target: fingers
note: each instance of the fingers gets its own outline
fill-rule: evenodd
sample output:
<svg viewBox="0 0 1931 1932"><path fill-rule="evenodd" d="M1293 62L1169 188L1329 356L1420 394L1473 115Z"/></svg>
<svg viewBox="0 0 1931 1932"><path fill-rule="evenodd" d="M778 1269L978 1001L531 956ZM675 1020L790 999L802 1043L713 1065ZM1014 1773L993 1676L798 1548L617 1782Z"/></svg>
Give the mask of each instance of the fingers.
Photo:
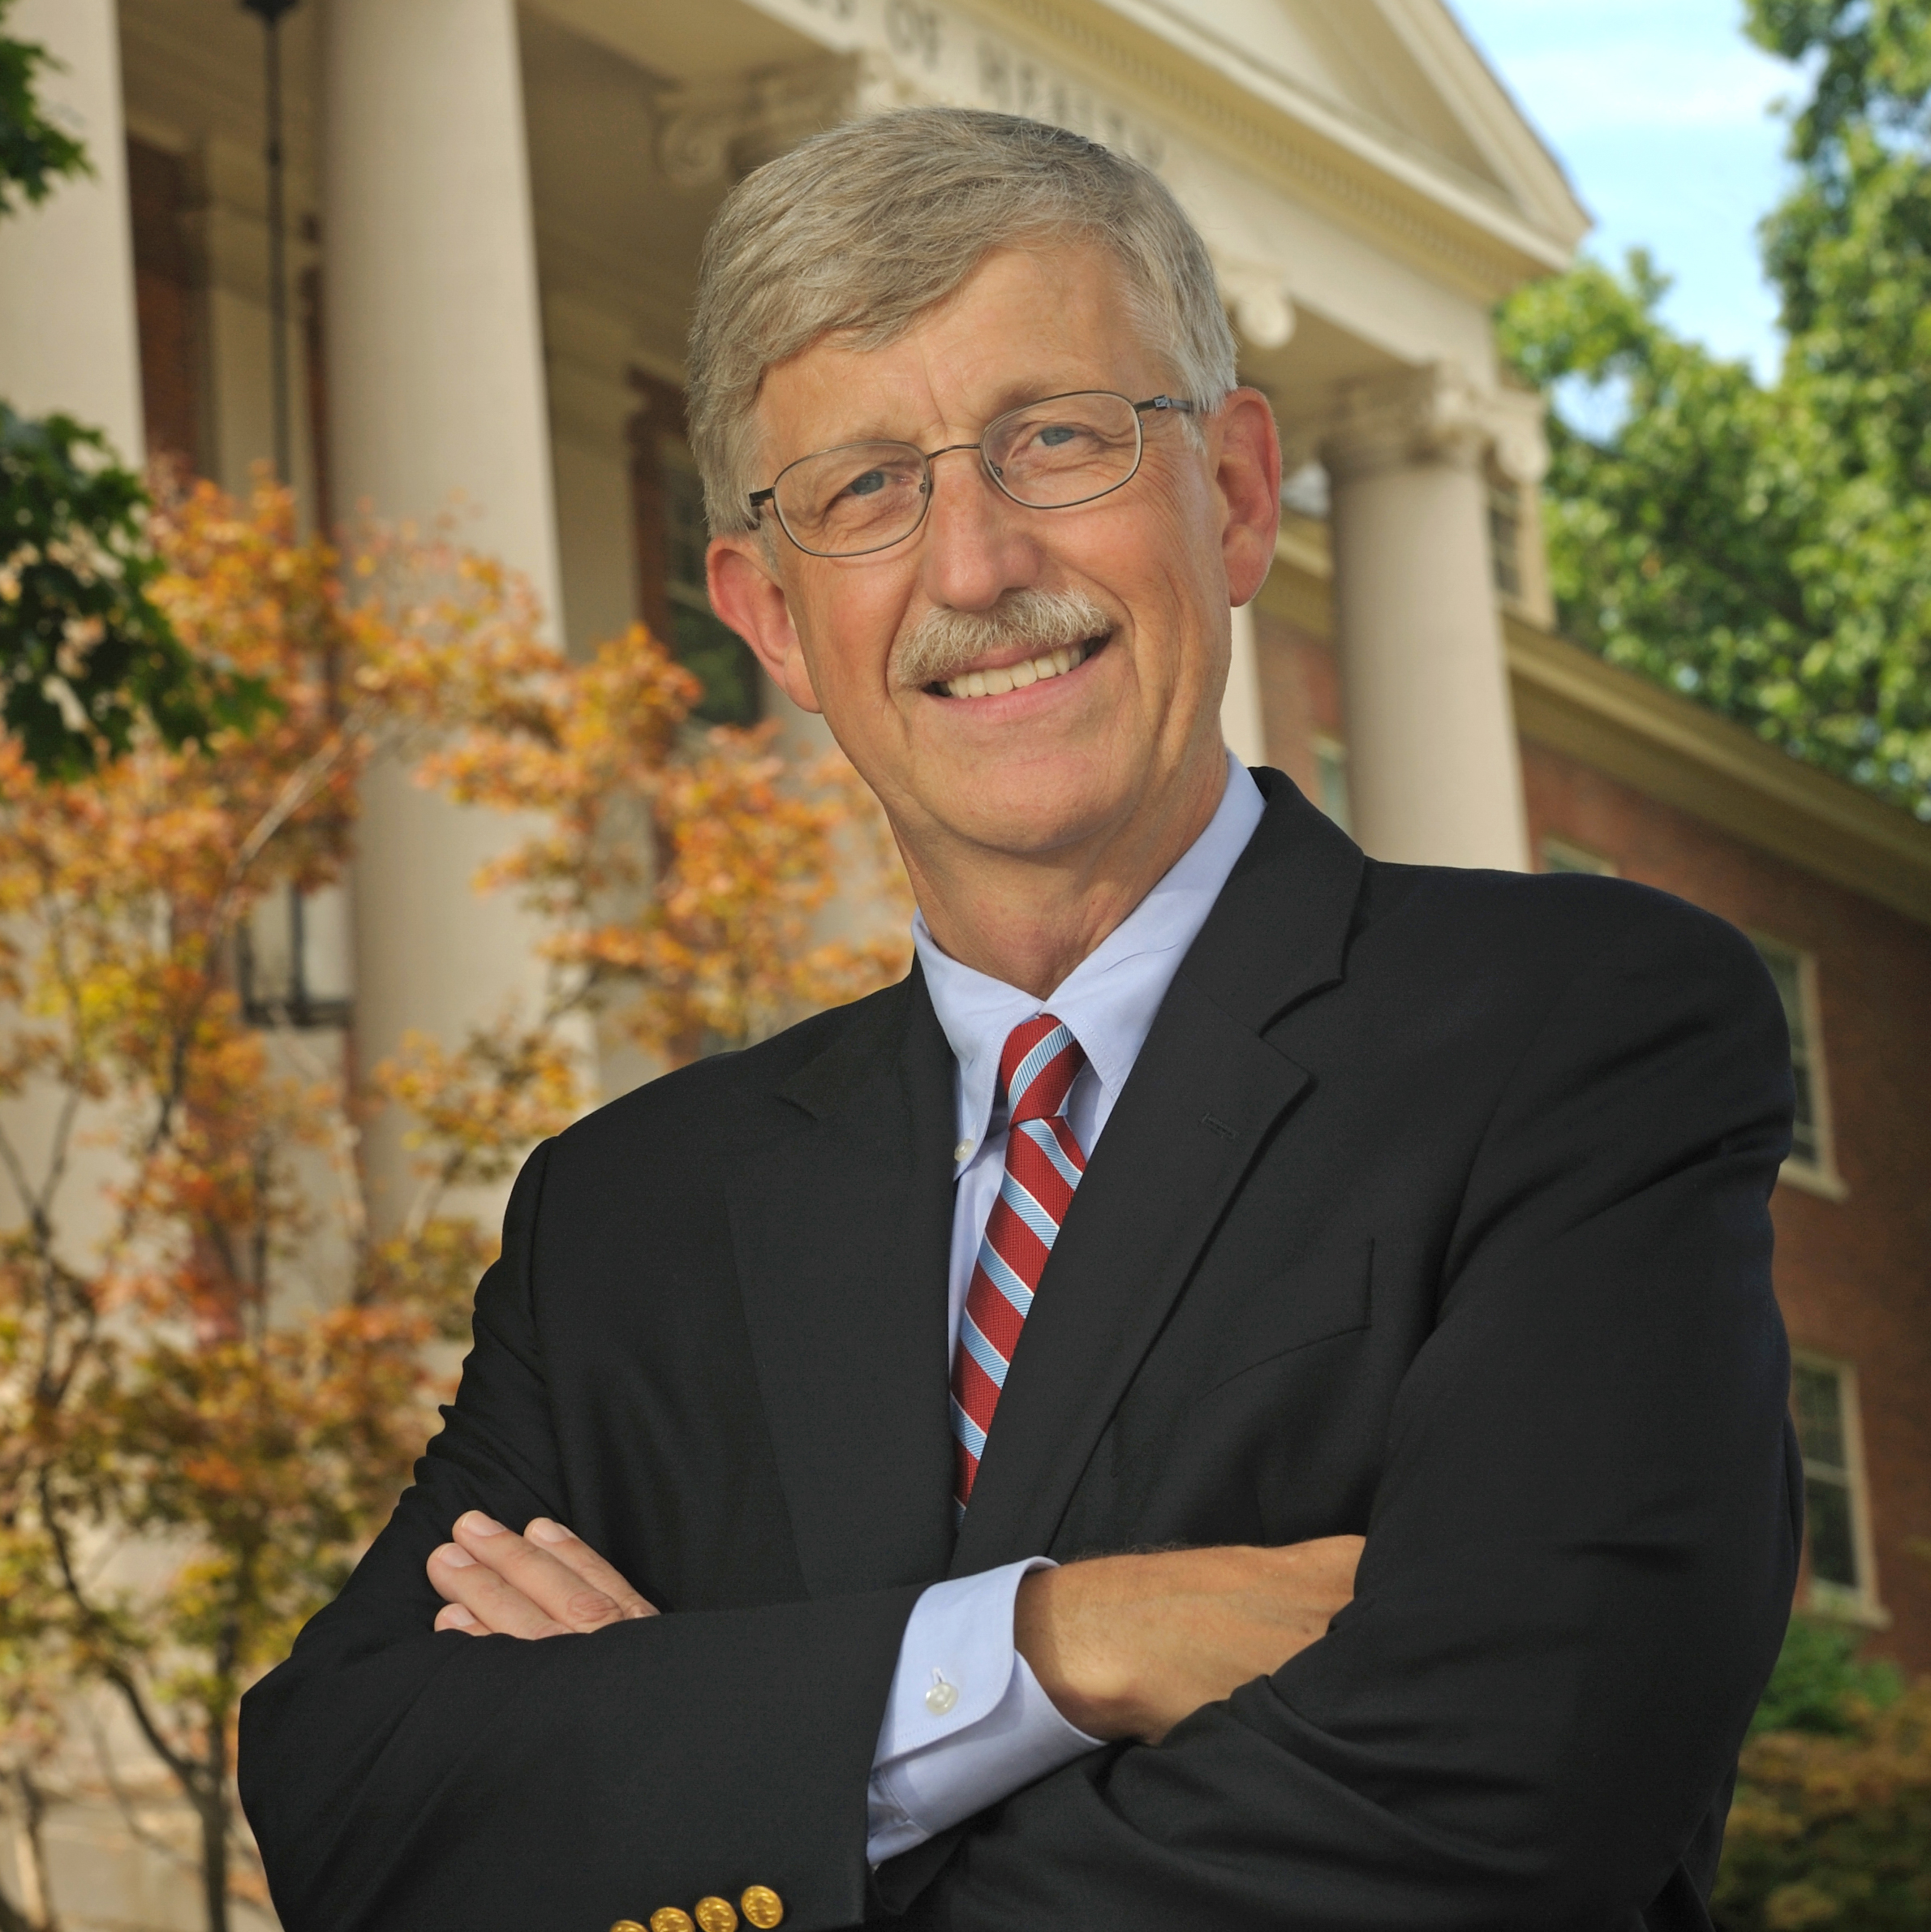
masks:
<svg viewBox="0 0 1931 1932"><path fill-rule="evenodd" d="M657 1615L657 1611L613 1566L564 1525L539 1517L527 1524L523 1536L538 1545L575 1574L580 1580L616 1604L620 1616L633 1618Z"/></svg>
<svg viewBox="0 0 1931 1932"><path fill-rule="evenodd" d="M459 1629L475 1635L502 1634L531 1639L569 1633L573 1627L554 1616L488 1564L480 1563L458 1543L441 1545L428 1558L428 1572L431 1583L447 1601L435 1621L437 1629ZM466 1624L449 1615L452 1607L472 1620Z"/></svg>
<svg viewBox="0 0 1931 1932"><path fill-rule="evenodd" d="M428 1562L428 1579L445 1603L435 1620L434 1629L534 1638L593 1630L613 1621L654 1615L656 1611L616 1569L564 1526L547 1518L534 1519L520 1536L478 1511L458 1519L452 1541L434 1550Z"/></svg>

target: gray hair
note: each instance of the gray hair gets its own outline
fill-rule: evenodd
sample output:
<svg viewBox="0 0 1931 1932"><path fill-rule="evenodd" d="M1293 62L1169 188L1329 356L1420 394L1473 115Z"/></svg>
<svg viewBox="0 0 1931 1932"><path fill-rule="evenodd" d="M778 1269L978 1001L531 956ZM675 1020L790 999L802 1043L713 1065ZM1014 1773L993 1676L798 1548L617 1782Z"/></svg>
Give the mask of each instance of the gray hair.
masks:
<svg viewBox="0 0 1931 1932"><path fill-rule="evenodd" d="M885 346L957 290L993 249L1050 236L1101 243L1120 260L1148 345L1168 358L1179 392L1211 410L1235 387L1235 348L1205 245L1164 183L1143 166L1075 132L991 111L915 106L852 122L817 136L753 172L728 196L704 242L689 352L689 424L712 531L746 531L756 525L746 499L755 451L755 407L765 371L833 332L864 350Z"/></svg>

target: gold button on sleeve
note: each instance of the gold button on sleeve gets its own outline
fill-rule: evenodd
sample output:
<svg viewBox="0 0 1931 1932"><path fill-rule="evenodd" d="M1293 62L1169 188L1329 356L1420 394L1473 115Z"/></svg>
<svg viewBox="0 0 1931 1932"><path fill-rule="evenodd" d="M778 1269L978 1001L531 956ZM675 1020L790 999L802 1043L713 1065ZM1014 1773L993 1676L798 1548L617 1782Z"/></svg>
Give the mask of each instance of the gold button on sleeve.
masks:
<svg viewBox="0 0 1931 1932"><path fill-rule="evenodd" d="M695 1932L692 1918L681 1909L674 1907L664 1907L653 1913L649 1921L649 1932Z"/></svg>
<svg viewBox="0 0 1931 1932"><path fill-rule="evenodd" d="M647 1929L639 1922L631 1919L625 1918L614 1922L609 1929L609 1932L647 1932Z"/></svg>
<svg viewBox="0 0 1931 1932"><path fill-rule="evenodd" d="M746 1888L741 1897L740 1903L745 1920L759 1932L768 1932L780 1925L784 1917L784 1906L780 1896L768 1887L754 1885Z"/></svg>
<svg viewBox="0 0 1931 1932"><path fill-rule="evenodd" d="M699 1900L693 1909L699 1932L736 1932L739 1921L738 1912L727 1900L712 1895Z"/></svg>

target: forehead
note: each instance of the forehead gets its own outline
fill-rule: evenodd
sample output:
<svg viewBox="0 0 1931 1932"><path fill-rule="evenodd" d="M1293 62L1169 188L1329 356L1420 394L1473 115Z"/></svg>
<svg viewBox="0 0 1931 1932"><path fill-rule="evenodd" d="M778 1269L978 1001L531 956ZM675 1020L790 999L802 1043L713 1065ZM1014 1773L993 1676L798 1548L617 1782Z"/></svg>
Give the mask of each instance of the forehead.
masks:
<svg viewBox="0 0 1931 1932"><path fill-rule="evenodd" d="M977 430L990 416L1030 397L1085 387L1128 388L1138 397L1163 379L1142 338L1142 323L1124 269L1111 252L1094 243L1063 241L991 252L951 297L920 315L892 342L867 348L848 337L826 337L766 372L756 410L765 452L780 461L836 443L875 435L912 440Z"/></svg>

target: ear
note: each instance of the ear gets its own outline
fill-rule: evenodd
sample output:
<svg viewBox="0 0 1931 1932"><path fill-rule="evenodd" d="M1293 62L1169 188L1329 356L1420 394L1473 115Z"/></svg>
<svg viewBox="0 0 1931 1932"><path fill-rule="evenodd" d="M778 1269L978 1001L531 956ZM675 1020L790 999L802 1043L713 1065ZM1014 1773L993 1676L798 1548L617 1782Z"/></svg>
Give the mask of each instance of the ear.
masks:
<svg viewBox="0 0 1931 1932"><path fill-rule="evenodd" d="M1230 605L1240 607L1258 593L1272 565L1280 514L1281 450L1271 407L1264 395L1250 387L1233 390L1218 412L1215 424L1215 483L1225 509L1223 543Z"/></svg>
<svg viewBox="0 0 1931 1932"><path fill-rule="evenodd" d="M768 673L791 699L807 712L820 711L784 590L776 576L760 535L754 533L735 533L712 539L707 552L707 585L712 606L721 620L743 638Z"/></svg>

